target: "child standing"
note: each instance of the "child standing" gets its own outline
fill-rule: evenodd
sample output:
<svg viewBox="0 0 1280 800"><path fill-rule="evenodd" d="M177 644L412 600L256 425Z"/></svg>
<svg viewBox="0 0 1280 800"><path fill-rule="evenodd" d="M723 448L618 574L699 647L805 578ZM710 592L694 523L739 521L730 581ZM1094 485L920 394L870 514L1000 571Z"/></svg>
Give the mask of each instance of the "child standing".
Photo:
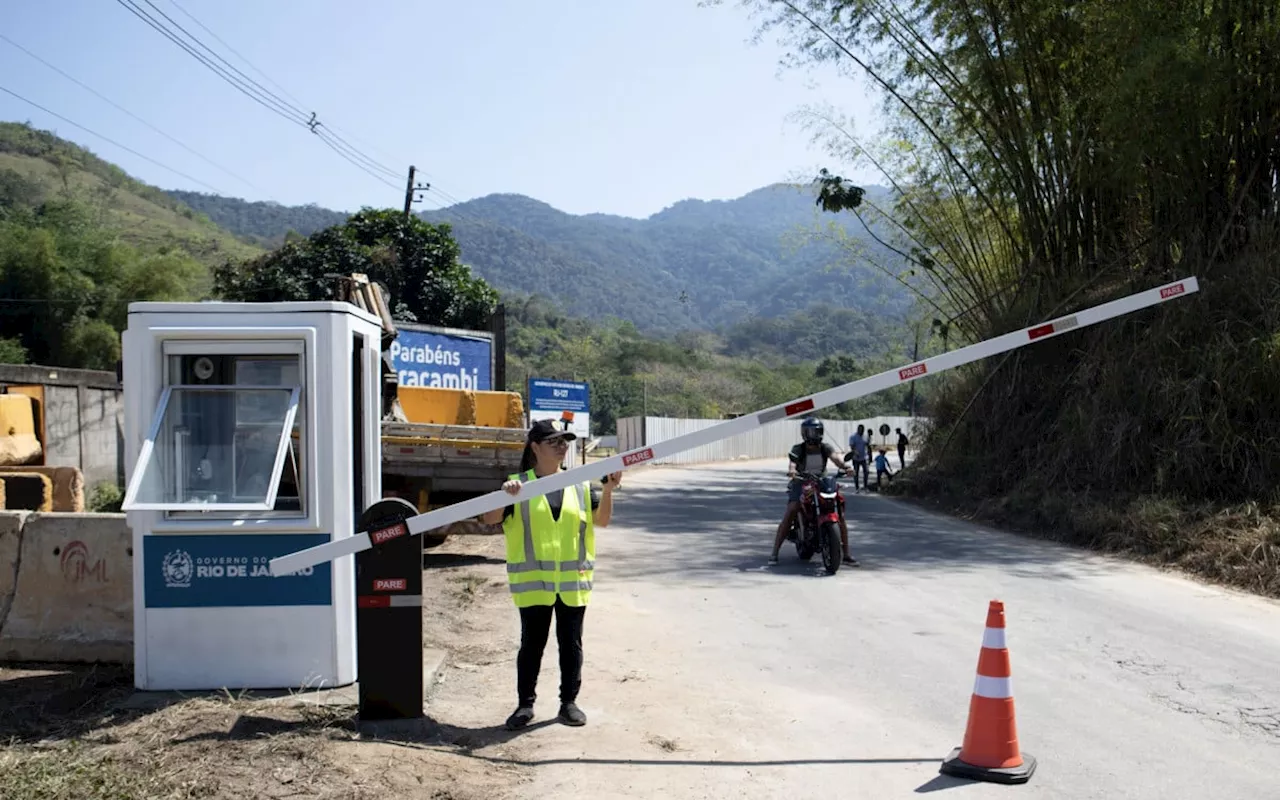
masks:
<svg viewBox="0 0 1280 800"><path fill-rule="evenodd" d="M881 476L885 475L889 475L889 481L892 482L894 473L889 469L889 465L885 450L881 449L874 460L877 471L877 490L881 485Z"/></svg>

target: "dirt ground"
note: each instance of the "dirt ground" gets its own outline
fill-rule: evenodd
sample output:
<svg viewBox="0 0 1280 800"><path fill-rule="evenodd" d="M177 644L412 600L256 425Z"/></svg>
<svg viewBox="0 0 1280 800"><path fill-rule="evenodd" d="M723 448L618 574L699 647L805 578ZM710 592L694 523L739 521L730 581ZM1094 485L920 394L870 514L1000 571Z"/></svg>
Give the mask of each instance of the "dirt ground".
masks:
<svg viewBox="0 0 1280 800"><path fill-rule="evenodd" d="M437 682L429 691L427 725L415 733L363 735L357 730L355 705L319 705L286 698L269 699L231 695L190 697L158 707L141 708L126 702L134 692L130 666L0 665L0 799L19 800L54 798L89 800L148 798L430 798L440 800L511 797L528 776L501 725L514 698L514 662L519 626L505 587L500 536L461 536L425 553L425 646L445 650L448 658ZM479 705L491 723L470 728L449 724L452 719L476 719Z"/></svg>

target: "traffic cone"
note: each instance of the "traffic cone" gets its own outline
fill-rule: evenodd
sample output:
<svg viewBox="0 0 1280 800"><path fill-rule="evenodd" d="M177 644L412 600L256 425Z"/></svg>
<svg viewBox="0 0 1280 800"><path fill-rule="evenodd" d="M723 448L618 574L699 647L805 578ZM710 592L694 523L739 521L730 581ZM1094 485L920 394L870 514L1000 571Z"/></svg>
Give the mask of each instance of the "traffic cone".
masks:
<svg viewBox="0 0 1280 800"><path fill-rule="evenodd" d="M1017 736L1009 654L1006 644L1003 601L991 600L989 607L974 689L971 698L968 720L962 746L953 750L943 762L939 772L946 775L1005 784L1019 784L1029 781L1037 763L1033 756L1020 752Z"/></svg>

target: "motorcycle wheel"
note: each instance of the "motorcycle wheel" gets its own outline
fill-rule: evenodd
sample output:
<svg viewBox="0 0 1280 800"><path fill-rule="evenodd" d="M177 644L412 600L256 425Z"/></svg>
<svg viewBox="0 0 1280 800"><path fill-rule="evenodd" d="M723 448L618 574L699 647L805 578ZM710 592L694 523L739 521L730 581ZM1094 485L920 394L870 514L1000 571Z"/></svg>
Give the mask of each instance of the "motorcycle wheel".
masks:
<svg viewBox="0 0 1280 800"><path fill-rule="evenodd" d="M836 574L842 562L842 546L838 524L828 522L823 525L821 531L821 543L823 563L825 569L828 574Z"/></svg>
<svg viewBox="0 0 1280 800"><path fill-rule="evenodd" d="M792 527L796 548L797 556L802 562L807 562L811 559L815 552L811 545L807 544L805 534L798 521Z"/></svg>

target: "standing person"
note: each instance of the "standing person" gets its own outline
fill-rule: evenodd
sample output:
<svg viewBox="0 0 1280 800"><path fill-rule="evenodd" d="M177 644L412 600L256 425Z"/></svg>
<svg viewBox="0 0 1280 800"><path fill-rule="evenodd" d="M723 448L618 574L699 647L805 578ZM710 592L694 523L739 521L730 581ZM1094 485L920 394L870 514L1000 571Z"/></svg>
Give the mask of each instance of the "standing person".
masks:
<svg viewBox="0 0 1280 800"><path fill-rule="evenodd" d="M521 618L521 642L517 660L517 709L505 722L509 731L524 728L533 719L538 676L554 613L561 676L559 720L566 725L582 726L587 718L576 703L581 684L583 623L592 588L595 551L594 527L607 527L611 521L613 492L620 483L621 472L614 472L605 480L602 492L592 489L588 481L572 487L572 491L558 490L486 513L482 518L487 525L501 521L505 538L509 589ZM519 492L522 483L558 473L570 443L578 438L570 431L558 429L552 420L541 420L530 426L519 474L510 476L501 489L513 495Z"/></svg>
<svg viewBox="0 0 1280 800"><path fill-rule="evenodd" d="M860 470L863 477L863 489L869 488L868 458L869 440L863 438L864 425L859 424L855 433L850 436L849 441L850 452L846 458L852 465L854 472L854 490L858 492L858 474Z"/></svg>
<svg viewBox="0 0 1280 800"><path fill-rule="evenodd" d="M896 432L898 436L897 446L900 462L900 469L905 469L905 453L909 443L908 437L903 432L901 428L897 428Z"/></svg>

